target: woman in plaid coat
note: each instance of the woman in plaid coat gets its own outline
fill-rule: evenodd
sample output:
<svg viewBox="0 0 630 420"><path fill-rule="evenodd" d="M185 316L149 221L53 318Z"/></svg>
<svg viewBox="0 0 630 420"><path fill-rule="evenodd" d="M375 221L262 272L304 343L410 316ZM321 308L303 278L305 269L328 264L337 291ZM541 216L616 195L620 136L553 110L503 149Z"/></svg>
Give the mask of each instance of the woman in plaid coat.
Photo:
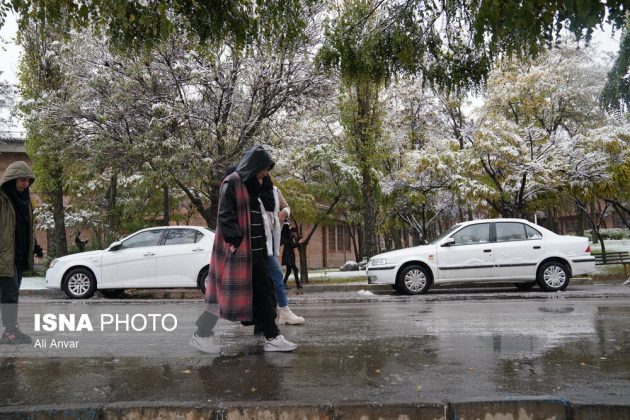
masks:
<svg viewBox="0 0 630 420"><path fill-rule="evenodd" d="M217 320L217 315L231 321L254 321L257 331L262 331L265 337L265 351L291 351L298 347L282 336L276 324L276 293L267 268L267 253L263 221L264 208L260 200L260 188L263 179L273 167L274 163L267 151L261 146L254 146L245 153L234 172L225 178L220 188L218 219L208 277L206 281L206 293L205 300L208 307L197 321L198 328L193 337L190 344L199 350L210 353L219 353L220 347L212 332Z"/></svg>

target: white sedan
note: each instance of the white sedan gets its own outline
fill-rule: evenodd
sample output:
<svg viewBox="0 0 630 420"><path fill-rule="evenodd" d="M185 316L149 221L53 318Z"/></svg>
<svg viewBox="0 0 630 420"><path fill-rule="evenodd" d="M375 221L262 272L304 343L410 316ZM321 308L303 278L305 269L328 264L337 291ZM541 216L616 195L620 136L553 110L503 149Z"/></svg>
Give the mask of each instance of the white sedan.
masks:
<svg viewBox="0 0 630 420"><path fill-rule="evenodd" d="M521 219L487 219L466 222L454 225L430 244L383 253L370 258L366 270L369 284L392 284L400 293L419 294L427 291L432 285L477 282L513 282L519 289L529 289L538 284L544 291L560 291L567 287L571 277L592 273L595 269L595 258L591 256L588 238L558 235L542 227Z"/></svg>
<svg viewBox="0 0 630 420"><path fill-rule="evenodd" d="M46 274L45 284L47 288L62 289L72 299L84 299L92 297L97 289L106 296L113 297L128 288L154 288L197 287L204 291L204 283L207 273L215 234L206 228L190 226L165 226L141 230L119 241L113 243L105 250L85 252L65 256L53 260Z"/></svg>

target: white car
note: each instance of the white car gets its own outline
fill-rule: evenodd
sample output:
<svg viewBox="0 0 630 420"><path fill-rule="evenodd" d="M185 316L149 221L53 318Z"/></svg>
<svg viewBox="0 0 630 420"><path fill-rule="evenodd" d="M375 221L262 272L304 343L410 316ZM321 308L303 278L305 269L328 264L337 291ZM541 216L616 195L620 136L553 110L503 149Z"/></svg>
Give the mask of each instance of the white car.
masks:
<svg viewBox="0 0 630 420"><path fill-rule="evenodd" d="M400 293L419 294L427 291L432 285L477 282L513 282L519 289L529 289L537 284L545 291L565 290L571 277L595 272L595 259L590 253L589 238L559 235L523 219L486 219L461 223L453 226L429 244L380 254L370 258L366 270L369 284L392 284Z"/></svg>
<svg viewBox="0 0 630 420"><path fill-rule="evenodd" d="M106 296L114 297L128 288L173 288L187 287L205 289L204 283L207 273L215 234L210 230L202 227L186 226L165 226L141 230L119 241L113 243L105 250L85 252L65 256L53 260L46 274L45 284L47 288L62 289L70 298L77 299L91 298L97 289Z"/></svg>

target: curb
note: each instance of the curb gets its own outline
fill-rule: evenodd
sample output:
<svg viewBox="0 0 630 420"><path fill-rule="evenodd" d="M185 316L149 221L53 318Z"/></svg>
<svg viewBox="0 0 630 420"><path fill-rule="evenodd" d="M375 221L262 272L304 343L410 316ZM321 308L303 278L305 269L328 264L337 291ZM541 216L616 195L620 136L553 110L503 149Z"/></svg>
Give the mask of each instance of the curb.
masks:
<svg viewBox="0 0 630 420"><path fill-rule="evenodd" d="M375 294L388 294L393 292L392 286L385 284L367 284L367 280L365 284L358 284L354 283L342 284L306 285L301 289L292 288L287 290L288 297L292 297L314 293L337 292L357 292L363 290L369 291ZM199 290L192 288L178 289L127 289L126 294L119 299L202 299L203 296ZM464 284L444 285L436 286L429 291L430 296L431 291L452 290L468 290L493 289L506 288L510 290L514 290L513 283L487 283L485 284ZM54 289L28 289L20 291L20 296L53 298L58 299L67 299L66 295L63 291ZM588 278L576 278L572 280L570 285L594 285L592 279ZM101 296L97 291L96 296ZM399 295L404 297L408 295Z"/></svg>
<svg viewBox="0 0 630 420"><path fill-rule="evenodd" d="M449 420L478 419L494 420L505 419L553 418L559 420L592 420L607 419L626 420L630 419L630 405L594 404L582 404L556 399L532 398L534 399L512 399L489 401L394 403L381 404L373 402L299 403L274 401L262 402L227 402L214 405L197 402L142 402L116 403L92 406L87 404L21 407L6 407L0 409L0 417L9 419L16 418L32 418L43 419L56 418L108 419L119 418L147 419L162 418L209 419L223 420L258 419L272 420L293 418L330 420L339 419L392 419L405 418L418 419L425 418Z"/></svg>

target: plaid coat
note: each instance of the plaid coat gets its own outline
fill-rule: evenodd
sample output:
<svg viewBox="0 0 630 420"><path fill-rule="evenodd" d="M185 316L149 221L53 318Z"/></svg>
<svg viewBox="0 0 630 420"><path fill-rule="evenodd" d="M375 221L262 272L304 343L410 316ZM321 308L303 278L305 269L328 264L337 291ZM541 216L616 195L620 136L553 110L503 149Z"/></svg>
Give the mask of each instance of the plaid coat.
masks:
<svg viewBox="0 0 630 420"><path fill-rule="evenodd" d="M206 288L205 301L209 304L218 304L220 317L232 321L249 321L253 320L252 305L253 296L252 287L252 260L250 236L250 224L249 199L247 189L243 183L238 172L234 172L226 178L220 188L223 192L225 182L231 182L235 186L236 206L238 225L242 233L242 242L233 254L229 249L230 244L225 241L221 228L221 224L217 223L208 276L206 280ZM219 195L219 209L221 209L222 194Z"/></svg>

